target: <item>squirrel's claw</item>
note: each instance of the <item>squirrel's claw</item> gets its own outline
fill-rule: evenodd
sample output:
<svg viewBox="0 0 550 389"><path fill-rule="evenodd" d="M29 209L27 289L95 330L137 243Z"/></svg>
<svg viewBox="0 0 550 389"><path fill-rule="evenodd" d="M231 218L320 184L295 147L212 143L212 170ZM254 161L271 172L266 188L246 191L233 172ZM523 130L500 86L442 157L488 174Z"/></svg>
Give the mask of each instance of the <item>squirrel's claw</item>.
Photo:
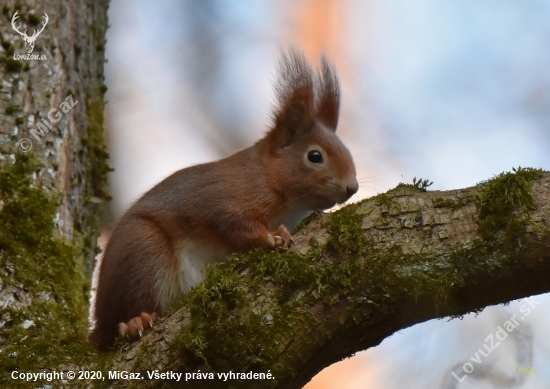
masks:
<svg viewBox="0 0 550 389"><path fill-rule="evenodd" d="M151 314L144 312L143 311L139 317L135 317L130 320L126 323L119 323L119 335L126 338L130 340L141 338L146 330L150 328L154 328L154 324L158 319L158 315L156 312Z"/></svg>
<svg viewBox="0 0 550 389"><path fill-rule="evenodd" d="M127 324L128 328L128 332L130 337L130 339L134 339L138 337L141 337L143 333L143 325L142 321L140 317L134 317L134 318L130 320Z"/></svg>
<svg viewBox="0 0 550 389"><path fill-rule="evenodd" d="M149 328L154 328L154 322L158 320L158 314L155 312L151 314L145 313L147 312L142 312L140 316L141 319L145 330Z"/></svg>

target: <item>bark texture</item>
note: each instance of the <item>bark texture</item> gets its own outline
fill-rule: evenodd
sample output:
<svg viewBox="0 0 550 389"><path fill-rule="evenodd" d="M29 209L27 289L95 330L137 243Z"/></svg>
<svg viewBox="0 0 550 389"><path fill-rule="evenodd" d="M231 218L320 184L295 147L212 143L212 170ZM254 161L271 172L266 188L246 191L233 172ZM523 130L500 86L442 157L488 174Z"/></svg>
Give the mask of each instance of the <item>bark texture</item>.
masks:
<svg viewBox="0 0 550 389"><path fill-rule="evenodd" d="M86 347L83 341L87 330L87 314L91 271L96 251L101 203L108 198L106 176L109 170L103 132L103 95L106 91L103 74L106 23L108 1L78 0L17 1L7 0L0 4L0 141L0 366L2 387L29 386L24 382L11 380L8 375L13 369L36 372L79 364L85 356ZM18 29L30 36L42 27L47 13L49 21L36 40L32 54L42 59L28 59L21 57L27 53L23 39L12 27L12 18L16 12ZM37 125L46 121L52 126L44 131L37 131ZM71 108L60 106L70 95Z"/></svg>
<svg viewBox="0 0 550 389"><path fill-rule="evenodd" d="M132 371L214 372L215 379L193 378L186 382L163 381L175 386L210 388L223 387L259 387L300 388L325 367L357 352L375 346L396 331L433 318L456 317L488 306L550 291L550 173L521 169L517 172L503 174L477 186L460 190L425 192L411 185L401 185L387 193L344 208L336 213L319 215L294 236L297 243L295 251L286 253L253 253L235 258L228 264L211 269L205 282L187 296L182 308L166 318L140 340L131 344L120 343L111 356L114 369ZM240 380L221 381L215 373L230 372L271 372L276 378L268 381ZM113 381L113 387L127 387L128 381Z"/></svg>

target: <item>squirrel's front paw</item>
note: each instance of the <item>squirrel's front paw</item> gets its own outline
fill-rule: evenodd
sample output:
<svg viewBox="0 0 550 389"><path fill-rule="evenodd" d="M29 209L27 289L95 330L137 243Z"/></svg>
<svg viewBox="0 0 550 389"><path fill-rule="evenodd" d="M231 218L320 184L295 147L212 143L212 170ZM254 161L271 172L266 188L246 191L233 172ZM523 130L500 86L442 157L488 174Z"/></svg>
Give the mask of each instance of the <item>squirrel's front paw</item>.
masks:
<svg viewBox="0 0 550 389"><path fill-rule="evenodd" d="M269 237L273 239L273 248L289 248L295 243L290 233L284 225L280 225L278 229L270 233L271 237Z"/></svg>

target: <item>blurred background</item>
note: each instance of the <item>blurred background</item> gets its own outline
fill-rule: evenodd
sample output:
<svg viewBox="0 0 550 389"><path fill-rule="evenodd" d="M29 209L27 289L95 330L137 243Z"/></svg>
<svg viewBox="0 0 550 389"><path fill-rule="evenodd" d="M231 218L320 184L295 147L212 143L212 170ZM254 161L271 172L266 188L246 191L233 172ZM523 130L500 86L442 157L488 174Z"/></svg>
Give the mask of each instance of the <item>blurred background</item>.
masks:
<svg viewBox="0 0 550 389"><path fill-rule="evenodd" d="M483 2L468 0L309 0L231 1L227 0L177 1L112 0L110 5L106 73L108 89L107 122L109 148L115 172L111 174L112 199L104 236L108 236L109 223L154 184L180 168L225 157L253 143L268 130L274 94L272 88L279 51L293 45L302 49L311 62L318 65L321 53L326 53L336 67L342 83L342 109L338 132L353 154L362 186L358 199L384 192L402 181L411 183L414 176L433 180L433 191L466 187L516 166L550 168L550 2L542 0L487 0ZM485 343L485 339L514 314L521 316L519 309L527 300L487 309L480 314L453 320L430 321L394 334L378 346L325 369L305 388L310 389L343 388L550 388L550 295L534 296L538 304L513 333L479 365L470 360ZM450 372L464 377L463 363L472 362L476 369L460 385Z"/></svg>

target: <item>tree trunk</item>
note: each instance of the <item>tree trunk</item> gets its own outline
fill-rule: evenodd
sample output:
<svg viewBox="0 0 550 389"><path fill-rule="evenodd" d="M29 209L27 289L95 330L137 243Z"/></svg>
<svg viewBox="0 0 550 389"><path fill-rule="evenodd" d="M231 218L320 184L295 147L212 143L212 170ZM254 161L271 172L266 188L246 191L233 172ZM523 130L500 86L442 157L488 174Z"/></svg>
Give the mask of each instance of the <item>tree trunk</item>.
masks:
<svg viewBox="0 0 550 389"><path fill-rule="evenodd" d="M101 203L108 198L106 177L109 170L103 130L103 95L106 90L103 74L104 53L108 1L87 0L14 1L2 1L0 31L0 137L2 141L0 176L0 313L0 387L30 386L24 381L10 379L11 371L30 372L49 371L79 365L88 360L89 349L85 342L91 271L96 251ZM36 39L31 59L23 56L27 53L22 36L12 28L12 19L15 15L14 23L18 30L29 35L45 27Z"/></svg>

